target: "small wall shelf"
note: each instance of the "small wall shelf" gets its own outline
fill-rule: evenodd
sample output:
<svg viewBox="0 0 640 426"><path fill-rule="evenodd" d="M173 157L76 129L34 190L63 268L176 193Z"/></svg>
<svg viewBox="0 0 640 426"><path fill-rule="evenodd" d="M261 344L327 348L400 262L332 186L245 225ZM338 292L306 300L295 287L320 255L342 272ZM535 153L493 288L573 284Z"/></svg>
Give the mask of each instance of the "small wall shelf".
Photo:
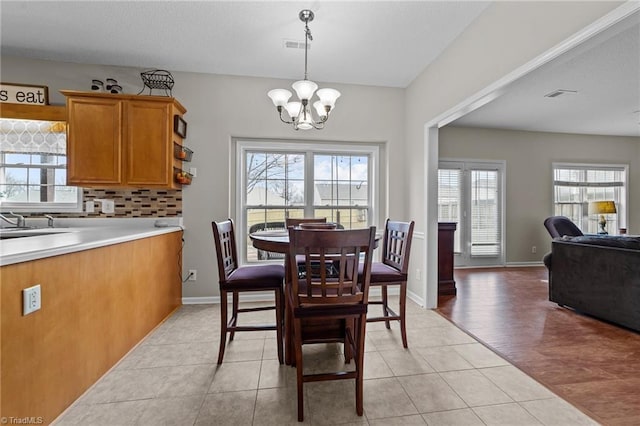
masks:
<svg viewBox="0 0 640 426"><path fill-rule="evenodd" d="M174 181L179 184L184 185L190 185L192 181L193 177L194 176L190 173L181 169L174 167Z"/></svg>
<svg viewBox="0 0 640 426"><path fill-rule="evenodd" d="M193 153L193 151L186 147L174 142L174 157L182 161L189 162L191 161Z"/></svg>

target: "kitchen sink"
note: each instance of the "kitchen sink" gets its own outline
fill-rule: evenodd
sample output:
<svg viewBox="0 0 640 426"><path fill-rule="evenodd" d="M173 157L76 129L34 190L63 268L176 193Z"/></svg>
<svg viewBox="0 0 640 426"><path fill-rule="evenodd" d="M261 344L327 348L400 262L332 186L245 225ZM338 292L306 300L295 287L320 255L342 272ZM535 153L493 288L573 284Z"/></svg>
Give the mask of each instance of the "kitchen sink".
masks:
<svg viewBox="0 0 640 426"><path fill-rule="evenodd" d="M50 235L71 232L67 229L61 228L0 228L0 240L9 239L29 237Z"/></svg>

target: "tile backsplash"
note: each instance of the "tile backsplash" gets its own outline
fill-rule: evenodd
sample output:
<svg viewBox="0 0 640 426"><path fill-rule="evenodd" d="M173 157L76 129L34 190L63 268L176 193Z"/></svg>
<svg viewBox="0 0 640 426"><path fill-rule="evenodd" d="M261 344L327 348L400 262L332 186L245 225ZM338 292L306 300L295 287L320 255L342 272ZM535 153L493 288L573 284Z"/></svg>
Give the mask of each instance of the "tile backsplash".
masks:
<svg viewBox="0 0 640 426"><path fill-rule="evenodd" d="M101 189L92 188L83 190L83 198L84 202L96 199L110 199L115 201L115 213L100 213L100 203L96 203L95 213L80 212L76 213L52 213L51 216L62 218L99 218L103 217L118 218L163 217L175 217L182 216L182 191L165 189ZM41 216L41 214L25 214L26 217L33 216Z"/></svg>

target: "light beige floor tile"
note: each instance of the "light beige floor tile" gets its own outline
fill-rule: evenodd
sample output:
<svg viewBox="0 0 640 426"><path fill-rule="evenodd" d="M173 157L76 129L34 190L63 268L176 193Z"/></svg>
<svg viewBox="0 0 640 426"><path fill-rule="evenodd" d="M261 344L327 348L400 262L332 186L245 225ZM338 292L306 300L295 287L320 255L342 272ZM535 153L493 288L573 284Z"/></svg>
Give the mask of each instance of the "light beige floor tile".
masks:
<svg viewBox="0 0 640 426"><path fill-rule="evenodd" d="M453 410L429 413L423 414L423 417L429 426L480 426L484 425L481 419L474 413L472 409L460 409L458 410Z"/></svg>
<svg viewBox="0 0 640 426"><path fill-rule="evenodd" d="M135 368L148 368L166 366L173 366L203 364L210 364L217 361L217 353L218 349L217 345L210 342L192 342L188 343L161 345L144 345L137 348L140 352L135 354L140 358Z"/></svg>
<svg viewBox="0 0 640 426"><path fill-rule="evenodd" d="M462 399L471 407L485 405L506 403L513 402L511 398L477 370L463 370L461 371L456 371L439 373L441 376Z"/></svg>
<svg viewBox="0 0 640 426"><path fill-rule="evenodd" d="M230 392L209 394L206 396L198 414L195 425L209 426L212 425L250 425L253 421L257 390L246 391Z"/></svg>
<svg viewBox="0 0 640 426"><path fill-rule="evenodd" d="M374 426L416 426L427 425L422 416L418 415L413 415L411 416L407 416L387 418L375 419L368 419L369 425Z"/></svg>
<svg viewBox="0 0 640 426"><path fill-rule="evenodd" d="M261 366L259 384L259 389L273 388L296 387L296 368L286 365L282 365L276 360L262 359Z"/></svg>
<svg viewBox="0 0 640 426"><path fill-rule="evenodd" d="M414 350L422 356L434 370L439 372L460 370L473 369L472 365L462 357L459 353L455 351L454 346L442 346L438 347L418 348Z"/></svg>
<svg viewBox="0 0 640 426"><path fill-rule="evenodd" d="M355 361L351 359L350 363L345 363L344 356L340 353L312 353L303 355L303 368L304 374L314 374L330 372L347 371L355 371Z"/></svg>
<svg viewBox="0 0 640 426"><path fill-rule="evenodd" d="M422 375L406 376L399 377L398 379L416 407L420 413L467 408L466 404L442 378L436 373Z"/></svg>
<svg viewBox="0 0 640 426"><path fill-rule="evenodd" d="M440 315L431 310L422 310L412 313L407 313L406 319L407 325L408 330L420 329L434 327L444 327L451 326L451 323L446 319Z"/></svg>
<svg viewBox="0 0 640 426"><path fill-rule="evenodd" d="M371 331L367 331L367 337L369 340L375 347L378 351L399 348L403 347L401 336L399 330L398 331L382 329L383 330ZM408 336L408 342L411 347L412 345L412 341Z"/></svg>
<svg viewBox="0 0 640 426"><path fill-rule="evenodd" d="M364 360L364 380L370 379L388 377L392 377L393 373L379 352L366 352Z"/></svg>
<svg viewBox="0 0 640 426"><path fill-rule="evenodd" d="M204 327L201 325L196 326L194 322L194 326L179 326L176 324L172 327L154 334L145 340L144 344L149 345L157 345L196 342L215 342L219 341L219 327L208 325Z"/></svg>
<svg viewBox="0 0 640 426"><path fill-rule="evenodd" d="M238 340L234 339L233 341L227 342L225 350L223 363L256 360L261 360L263 353L265 341L264 339L258 339ZM218 349L216 346L216 363L217 361L217 353Z"/></svg>
<svg viewBox="0 0 640 426"><path fill-rule="evenodd" d="M261 361L248 361L242 362L224 363L216 368L212 383L209 389L209 393L216 393L237 391L244 390L253 390L257 389L260 375Z"/></svg>
<svg viewBox="0 0 640 426"><path fill-rule="evenodd" d="M478 370L501 389L511 397L514 401L524 401L540 399L547 399L555 396L552 392L531 378L515 367L510 365L506 366L487 368Z"/></svg>
<svg viewBox="0 0 640 426"><path fill-rule="evenodd" d="M366 416L368 420L387 417L394 417L417 414L419 413L416 408L400 383L396 378L383 378L379 379L366 380L364 387L364 407Z"/></svg>
<svg viewBox="0 0 640 426"><path fill-rule="evenodd" d="M142 426L154 425L155 426L190 426L194 424L201 406L204 399L204 395L190 396L170 398L161 398L150 400L147 405L142 415L138 419L136 424Z"/></svg>
<svg viewBox="0 0 640 426"><path fill-rule="evenodd" d="M457 352L471 364L476 368L483 368L509 365L508 362L480 343L474 342L470 344L456 345L453 349Z"/></svg>
<svg viewBox="0 0 640 426"><path fill-rule="evenodd" d="M396 376L401 376L419 374L432 373L434 370L423 357L419 354L417 349L397 349L391 350L378 351L394 374Z"/></svg>
<svg viewBox="0 0 640 426"><path fill-rule="evenodd" d="M158 368L157 376L162 378L161 384L158 390L157 397L171 397L197 395L202 395L206 394L212 382L216 368L215 364L206 364L202 365L194 365Z"/></svg>
<svg viewBox="0 0 640 426"><path fill-rule="evenodd" d="M473 343L476 342L465 333L451 325L440 327L431 327L419 329L413 329L407 330L408 346L413 349L428 347ZM378 349L382 350L390 349L388 345L383 348ZM402 347L401 342L398 347Z"/></svg>
<svg viewBox="0 0 640 426"><path fill-rule="evenodd" d="M491 405L473 408L474 412L478 415L487 426L499 425L506 426L511 426L515 425L522 426L534 426L542 424L517 403L509 403L511 404Z"/></svg>
<svg viewBox="0 0 640 426"><path fill-rule="evenodd" d="M345 423L366 424L366 418L358 416L356 412L355 401L355 385L354 380L340 380L334 381L305 383L304 386L305 403L304 414L305 421L309 421L315 425L332 425Z"/></svg>
<svg viewBox="0 0 640 426"><path fill-rule="evenodd" d="M264 341L262 359L278 360L278 352L277 341L276 339L266 338Z"/></svg>
<svg viewBox="0 0 640 426"><path fill-rule="evenodd" d="M560 425L567 426L592 425L599 425L594 421L574 407L565 401L559 398L553 398L549 399L523 402L519 404L543 424L549 426L556 426Z"/></svg>
<svg viewBox="0 0 640 426"><path fill-rule="evenodd" d="M294 425L298 425L297 416L297 392L295 386L284 389L262 389L258 390L253 426L267 426Z"/></svg>
<svg viewBox="0 0 640 426"><path fill-rule="evenodd" d="M136 369L134 370L114 370L101 379L79 402L82 404L96 404L145 399L155 397L162 382L162 379L154 369Z"/></svg>
<svg viewBox="0 0 640 426"><path fill-rule="evenodd" d="M137 401L129 401L81 406L76 407L56 423L56 425L80 425L103 426L126 425L135 425L137 421L145 411L150 400L139 400Z"/></svg>

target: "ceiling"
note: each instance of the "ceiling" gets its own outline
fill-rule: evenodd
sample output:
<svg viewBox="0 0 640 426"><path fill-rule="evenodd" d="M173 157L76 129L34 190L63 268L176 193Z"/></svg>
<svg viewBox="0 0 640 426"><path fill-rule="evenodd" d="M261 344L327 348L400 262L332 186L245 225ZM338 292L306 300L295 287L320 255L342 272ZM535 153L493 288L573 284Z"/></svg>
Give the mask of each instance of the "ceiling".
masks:
<svg viewBox="0 0 640 426"><path fill-rule="evenodd" d="M452 126L478 127L583 134L625 136L640 136L640 11L591 38L574 49L539 68L513 83L497 99L451 123ZM544 97L558 88L578 92L554 97Z"/></svg>
<svg viewBox="0 0 640 426"><path fill-rule="evenodd" d="M284 49L284 40L304 41L304 23L297 18L300 10L308 8L315 12L315 18L309 25L314 40L309 51L309 78L318 81L405 88L420 73L486 8L489 2L433 1L253 1L123 1L3 1L1 17L1 40L2 54L61 61L206 73L279 78L298 80L304 77L304 49Z"/></svg>
<svg viewBox="0 0 640 426"><path fill-rule="evenodd" d="M304 69L304 49L284 49L284 40L304 42L304 25L298 18L299 11L307 7L315 12L315 19L309 25L314 38L309 53L309 78L315 81L405 88L491 3L475 1L259 1L1 1L1 54L60 61L179 71L301 80ZM513 83L493 102L451 123L456 126L489 127L539 131L630 136L640 136L640 96L640 12L596 36L580 46ZM549 98L544 95L557 89L576 90L577 94Z"/></svg>

